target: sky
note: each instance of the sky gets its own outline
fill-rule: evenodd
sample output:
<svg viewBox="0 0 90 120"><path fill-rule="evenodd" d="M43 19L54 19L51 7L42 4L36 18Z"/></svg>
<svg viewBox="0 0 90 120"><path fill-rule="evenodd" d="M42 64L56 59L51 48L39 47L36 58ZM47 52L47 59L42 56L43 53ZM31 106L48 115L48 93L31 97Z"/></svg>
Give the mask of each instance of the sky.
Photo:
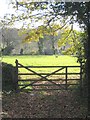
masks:
<svg viewBox="0 0 90 120"><path fill-rule="evenodd" d="M9 4L10 0L0 0L0 18L4 18L2 17L7 13L13 13L16 12L12 9L11 9ZM79 24L74 24L74 29L80 31L80 29L78 25ZM17 25L16 27L18 27ZM20 26L19 25L19 27L20 27Z"/></svg>
<svg viewBox="0 0 90 120"><path fill-rule="evenodd" d="M0 0L0 17L3 17L7 11L8 12L9 12L8 3L9 3L8 0Z"/></svg>

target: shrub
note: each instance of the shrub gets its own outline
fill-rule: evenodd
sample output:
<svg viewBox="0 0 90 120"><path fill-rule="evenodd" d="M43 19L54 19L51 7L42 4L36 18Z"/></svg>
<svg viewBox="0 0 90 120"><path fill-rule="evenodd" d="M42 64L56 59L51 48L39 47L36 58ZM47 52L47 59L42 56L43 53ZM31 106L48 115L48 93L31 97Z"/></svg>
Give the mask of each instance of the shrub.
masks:
<svg viewBox="0 0 90 120"><path fill-rule="evenodd" d="M13 46L8 46L2 49L2 55L10 55L11 54L13 49L14 49Z"/></svg>
<svg viewBox="0 0 90 120"><path fill-rule="evenodd" d="M13 78L14 72L13 74L14 70L14 66L13 65L2 62L2 90L4 91L8 91L13 90L14 86L13 82Z"/></svg>

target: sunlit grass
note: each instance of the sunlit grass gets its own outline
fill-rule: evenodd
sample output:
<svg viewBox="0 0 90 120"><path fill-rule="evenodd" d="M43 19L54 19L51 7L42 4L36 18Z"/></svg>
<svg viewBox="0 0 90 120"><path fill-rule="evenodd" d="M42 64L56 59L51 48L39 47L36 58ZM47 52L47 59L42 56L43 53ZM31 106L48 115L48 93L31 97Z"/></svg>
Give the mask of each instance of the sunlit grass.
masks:
<svg viewBox="0 0 90 120"><path fill-rule="evenodd" d="M55 55L50 56L52 55L38 55L36 56L3 56L3 57L2 61L13 65L15 66L15 60L17 59L19 63L20 63L26 66L76 66L80 64L78 62L77 64L77 59L76 57L68 56L60 56L56 57ZM38 73L43 73L41 72L46 73L44 72L49 73L50 73L60 68L30 68L33 70ZM74 72L78 72L78 73L80 72L80 68L68 68L68 72L72 73ZM19 72L24 73L30 73L30 71L29 71L24 68L19 68ZM31 75L33 76L29 75L21 75L23 76L19 76L24 79L28 79L29 77L33 78L36 76L34 75L35 76ZM61 73L65 73L65 69L64 69L59 72Z"/></svg>
<svg viewBox="0 0 90 120"><path fill-rule="evenodd" d="M65 65L69 66L74 65L76 66L80 64L78 63L77 62L77 58L76 57L68 56L60 56L56 57L55 55L37 55L33 56L3 56L3 57L2 61L5 62L9 63L15 66L15 60L18 59L19 63L23 64L24 65L29 66L27 65L32 66L33 65L34 66L39 65L37 66L42 66L43 64L43 66L47 65L50 66L48 65L59 66L67 66Z"/></svg>
<svg viewBox="0 0 90 120"><path fill-rule="evenodd" d="M36 55L32 56L3 56L3 57L2 61L13 65L15 66L15 60L17 59L19 63L23 64L21 65L30 66L76 66L80 64L78 62L77 64L77 59L76 57L68 56L60 56L56 57L55 55ZM37 72L52 72L60 68L32 68L32 70L35 70ZM78 72L79 69L77 68L70 68L69 67L68 72ZM21 69L20 67L19 72L25 72L29 73L29 71L23 68ZM65 72L65 69L64 69L60 71L62 72L61 73Z"/></svg>

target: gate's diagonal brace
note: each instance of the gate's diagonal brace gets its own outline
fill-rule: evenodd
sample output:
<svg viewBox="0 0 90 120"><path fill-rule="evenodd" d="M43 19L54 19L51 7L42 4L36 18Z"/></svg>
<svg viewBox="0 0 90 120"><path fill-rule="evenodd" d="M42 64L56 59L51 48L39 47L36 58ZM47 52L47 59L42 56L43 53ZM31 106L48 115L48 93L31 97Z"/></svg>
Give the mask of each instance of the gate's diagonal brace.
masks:
<svg viewBox="0 0 90 120"><path fill-rule="evenodd" d="M49 74L45 76L43 76L40 74L32 70L27 67L23 66L22 64L18 63L19 65L23 67L37 75L41 77L41 78L45 78L51 75L52 75L57 72L65 68L66 67L63 67Z"/></svg>
<svg viewBox="0 0 90 120"><path fill-rule="evenodd" d="M65 67L63 67L45 76L43 76L42 75L32 70L27 67L23 66L22 64L18 63L19 65L36 74L37 75L41 77L40 81L43 78L43 79L46 79L48 81L56 85L61 86L52 81L51 81L46 78L47 77L54 74L55 73L65 68ZM35 81L27 85L26 85L20 89L22 89L37 82L37 81ZM39 80L38 80L39 81Z"/></svg>
<svg viewBox="0 0 90 120"><path fill-rule="evenodd" d="M66 67L63 67L59 69L45 76L43 76L44 78L49 77L49 76L54 74L59 71L65 68Z"/></svg>
<svg viewBox="0 0 90 120"><path fill-rule="evenodd" d="M25 86L21 88L21 90L37 82L38 81L35 81L27 85L23 85ZM49 80L45 77L44 79L48 81L49 82L54 83L52 84L56 85L60 87L60 86L63 87L59 84L57 84L54 82ZM41 79L42 79L42 78L41 77Z"/></svg>
<svg viewBox="0 0 90 120"><path fill-rule="evenodd" d="M48 76L49 78L49 76L54 74L59 71L65 68L66 67L63 67L59 69L45 76L43 76L43 78L52 83L58 86L61 86L59 85L54 82L47 79Z"/></svg>
<svg viewBox="0 0 90 120"><path fill-rule="evenodd" d="M32 72L37 75L41 77L44 77L42 75L32 70L27 67L22 65L23 64L18 63L19 65L25 68L31 72Z"/></svg>
<svg viewBox="0 0 90 120"><path fill-rule="evenodd" d="M59 84L57 84L54 82L49 80L45 77L43 78L49 82L54 83L52 84L56 85L60 87L60 86L63 87Z"/></svg>

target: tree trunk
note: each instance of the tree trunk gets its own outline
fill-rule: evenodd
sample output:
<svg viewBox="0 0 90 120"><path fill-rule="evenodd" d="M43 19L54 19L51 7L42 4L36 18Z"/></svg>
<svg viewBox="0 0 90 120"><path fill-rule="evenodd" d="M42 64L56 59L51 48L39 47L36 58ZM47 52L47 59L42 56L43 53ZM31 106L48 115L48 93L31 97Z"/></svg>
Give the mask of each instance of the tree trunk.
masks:
<svg viewBox="0 0 90 120"><path fill-rule="evenodd" d="M87 46L88 44L87 48L88 46L87 53L87 73L88 87L88 116L90 116L90 24L89 22L87 27L88 37Z"/></svg>
<svg viewBox="0 0 90 120"><path fill-rule="evenodd" d="M54 41L55 43L54 39L55 39L53 35L52 37L52 41L51 39L52 43L52 48L54 56L55 54L55 50Z"/></svg>
<svg viewBox="0 0 90 120"><path fill-rule="evenodd" d="M38 47L40 56L41 55L43 55L43 39L40 39L38 42Z"/></svg>
<svg viewBox="0 0 90 120"><path fill-rule="evenodd" d="M90 117L90 11L89 13L90 9L90 2L87 2L87 10L86 8L87 16L87 32L88 36L87 43L87 54L86 52L87 56L87 59L86 66L87 64L86 69L86 73L88 86L88 117Z"/></svg>

